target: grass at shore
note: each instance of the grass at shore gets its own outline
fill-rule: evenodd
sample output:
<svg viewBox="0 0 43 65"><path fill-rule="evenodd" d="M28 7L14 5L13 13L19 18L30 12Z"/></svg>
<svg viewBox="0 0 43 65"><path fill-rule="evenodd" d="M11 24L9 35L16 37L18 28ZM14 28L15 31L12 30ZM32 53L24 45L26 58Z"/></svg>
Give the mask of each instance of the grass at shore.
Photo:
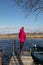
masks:
<svg viewBox="0 0 43 65"><path fill-rule="evenodd" d="M10 39L8 38L13 39L17 39L18 37L18 33L17 35L15 34L2 34L4 35L0 35L0 39ZM26 35L27 38L43 38L43 35L28 35L30 34Z"/></svg>

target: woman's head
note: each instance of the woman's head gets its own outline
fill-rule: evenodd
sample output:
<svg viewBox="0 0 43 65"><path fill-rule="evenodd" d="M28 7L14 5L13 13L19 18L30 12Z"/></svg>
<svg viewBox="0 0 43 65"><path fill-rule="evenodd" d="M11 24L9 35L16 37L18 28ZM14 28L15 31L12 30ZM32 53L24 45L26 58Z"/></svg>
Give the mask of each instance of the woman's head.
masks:
<svg viewBox="0 0 43 65"><path fill-rule="evenodd" d="M20 27L23 29L24 31L24 27Z"/></svg>
<svg viewBox="0 0 43 65"><path fill-rule="evenodd" d="M20 32L23 32L24 31L24 27L21 27L20 30Z"/></svg>

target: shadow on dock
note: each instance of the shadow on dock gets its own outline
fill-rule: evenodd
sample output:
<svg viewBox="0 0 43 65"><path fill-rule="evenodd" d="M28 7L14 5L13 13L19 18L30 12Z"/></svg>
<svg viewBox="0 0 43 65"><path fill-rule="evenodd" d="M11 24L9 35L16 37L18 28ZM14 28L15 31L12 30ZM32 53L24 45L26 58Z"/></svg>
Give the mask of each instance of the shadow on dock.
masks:
<svg viewBox="0 0 43 65"><path fill-rule="evenodd" d="M15 55L18 61L18 64L16 65L20 64L18 65L24 65L21 59L21 56L16 52L15 51Z"/></svg>

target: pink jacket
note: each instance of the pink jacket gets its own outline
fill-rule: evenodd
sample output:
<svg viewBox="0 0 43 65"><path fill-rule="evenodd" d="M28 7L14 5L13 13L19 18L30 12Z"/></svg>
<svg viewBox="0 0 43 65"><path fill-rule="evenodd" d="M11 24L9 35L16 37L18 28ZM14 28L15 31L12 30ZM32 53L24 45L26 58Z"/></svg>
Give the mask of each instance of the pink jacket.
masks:
<svg viewBox="0 0 43 65"><path fill-rule="evenodd" d="M21 42L25 42L26 36L26 34L22 28L21 27L19 34L20 43Z"/></svg>

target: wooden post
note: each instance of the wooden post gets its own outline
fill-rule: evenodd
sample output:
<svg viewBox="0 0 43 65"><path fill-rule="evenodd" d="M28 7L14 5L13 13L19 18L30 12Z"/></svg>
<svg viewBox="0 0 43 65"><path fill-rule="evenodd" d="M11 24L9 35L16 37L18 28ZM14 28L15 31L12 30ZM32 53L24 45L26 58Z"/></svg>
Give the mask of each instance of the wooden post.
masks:
<svg viewBox="0 0 43 65"><path fill-rule="evenodd" d="M16 40L14 40L14 51L16 51Z"/></svg>
<svg viewBox="0 0 43 65"><path fill-rule="evenodd" d="M29 55L31 55L32 50L30 46L29 51Z"/></svg>
<svg viewBox="0 0 43 65"><path fill-rule="evenodd" d="M14 39L13 48L13 57L15 55L16 49L16 41Z"/></svg>
<svg viewBox="0 0 43 65"><path fill-rule="evenodd" d="M0 65L2 65L2 51L0 49Z"/></svg>

